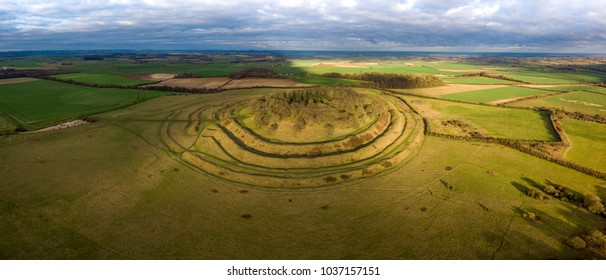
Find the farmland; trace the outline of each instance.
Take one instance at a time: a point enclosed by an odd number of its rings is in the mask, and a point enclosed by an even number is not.
[[[421,114],[429,120],[431,129],[441,133],[457,135],[466,135],[474,131],[491,137],[513,139],[547,140],[550,141],[555,140],[554,132],[546,115],[535,111],[504,108],[451,102],[432,99],[428,99],[412,97],[402,97],[406,100],[411,100],[411,105],[419,110]],[[462,122],[462,126],[445,123],[450,120],[457,120]]]
[[[563,125],[566,133],[570,139],[571,143],[570,149],[566,152],[565,156],[569,159],[600,170],[606,170],[606,157],[602,156],[606,154],[606,125],[575,120],[564,120]]]
[[[142,84],[149,83],[149,81],[141,81],[135,80],[113,75],[103,74],[74,73],[72,74],[65,74],[52,76],[58,79],[65,80],[71,80],[84,83],[90,84],[107,85],[111,85],[132,86]]]
[[[490,89],[482,90],[465,92],[442,95],[441,94],[440,98],[455,100],[467,101],[469,102],[486,103],[494,101],[505,100],[515,98],[550,93],[544,90],[518,87],[505,87],[503,88]]]
[[[72,118],[89,115],[104,111],[120,108],[138,102],[161,95],[162,92],[92,88],[49,81],[30,81],[32,82],[0,85],[0,108],[26,128],[33,129],[38,128]]]
[[[579,112],[592,115],[599,115],[606,116],[606,95],[596,93],[581,91],[573,91],[573,92],[535,99],[524,100],[510,104],[510,106],[521,107],[541,107],[560,108],[572,112]]]
[[[46,79],[44,71],[0,81],[0,146],[0,259],[569,259],[606,258],[606,253],[594,248],[575,249],[565,241],[572,236],[581,236],[590,229],[606,229],[604,214],[591,213],[582,201],[588,194],[606,199],[605,161],[606,124],[573,119],[567,115],[530,108],[542,106],[599,115],[604,102],[600,81],[606,80],[602,73],[581,68],[574,72],[531,63],[529,59],[508,58],[507,63],[494,63],[492,58],[466,56],[380,56],[369,54],[306,54],[249,52],[167,53],[98,54],[65,56],[58,59],[41,56],[6,59],[13,65],[79,72],[54,76],[102,86],[84,86]],[[385,88],[360,80],[335,78],[331,73],[351,74],[376,71],[378,77],[403,78],[384,74],[433,75],[447,84],[429,88]],[[34,130],[81,117],[89,117],[95,121],[81,126],[49,131]],[[549,196],[552,186],[564,189],[575,198]],[[512,74],[525,79],[526,84],[495,77]],[[496,106],[492,103],[547,94],[552,96],[526,99]],[[158,83],[137,87],[149,79]],[[547,146],[555,157],[544,156]],[[163,91],[148,90],[150,86],[160,87]],[[491,77],[478,76],[480,72],[490,73]]]

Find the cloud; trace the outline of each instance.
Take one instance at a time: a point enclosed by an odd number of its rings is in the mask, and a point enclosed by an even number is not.
[[[281,49],[374,50],[441,50],[464,51],[513,49],[523,51],[562,51],[571,49],[587,52],[606,52],[605,32],[606,22],[600,12],[606,9],[605,1],[583,1],[539,0],[535,1],[465,0],[442,1],[436,0],[361,1],[283,0],[264,1],[260,0],[187,0],[177,1],[147,0],[74,1],[62,0],[54,1],[40,0],[7,1],[0,5],[0,50],[129,48],[136,49],[238,49],[264,48]]]

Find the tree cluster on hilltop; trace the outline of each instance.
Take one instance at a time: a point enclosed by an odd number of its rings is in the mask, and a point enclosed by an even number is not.
[[[323,125],[328,136],[334,133],[335,128],[356,128],[370,119],[375,117],[379,113],[372,102],[364,96],[348,88],[312,88],[279,93],[259,98],[252,101],[251,106],[254,111],[253,116],[256,127],[266,127],[270,132],[278,129],[282,121],[292,122],[294,130],[299,131],[310,125]]]
[[[371,87],[382,88],[406,88],[410,89],[415,88],[422,88],[443,86],[444,82],[439,78],[432,75],[422,75],[400,74],[392,74],[372,72],[373,73],[347,74],[343,74],[335,72],[322,74],[323,77],[338,78],[367,81]]]

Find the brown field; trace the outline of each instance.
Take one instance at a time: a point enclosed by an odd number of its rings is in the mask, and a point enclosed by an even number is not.
[[[508,85],[482,85],[460,84],[449,84],[439,87],[428,88],[416,89],[396,89],[396,91],[407,93],[411,93],[416,94],[428,96],[438,96],[453,93],[472,91],[479,90],[491,89],[505,87]]]
[[[192,88],[211,88],[234,89],[242,88],[265,87],[299,87],[312,86],[309,84],[299,83],[295,81],[287,79],[271,78],[254,78],[232,79],[225,77],[218,77],[214,78],[188,78],[172,79],[166,80],[154,85],[155,86],[166,86]]]
[[[39,79],[31,78],[27,78],[23,77],[25,78],[14,78],[4,79],[0,79],[0,84],[5,84],[20,83],[24,82],[35,81]]]
[[[223,77],[218,77],[214,78],[189,78],[171,79],[163,81],[155,85],[166,86],[180,87],[193,88],[217,88],[229,82],[231,78]]]
[[[241,79],[235,79],[231,81],[227,84],[220,88],[227,89],[247,88],[256,87],[302,87],[311,86],[313,85],[303,83],[299,83],[295,81],[287,79],[271,78],[245,78]]]

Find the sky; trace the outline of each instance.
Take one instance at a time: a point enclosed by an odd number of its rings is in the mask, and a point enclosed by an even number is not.
[[[145,0],[72,1],[26,0],[14,1],[0,0],[0,51],[39,50],[84,50],[115,49],[151,50],[304,50],[397,51],[508,52],[539,52],[606,53],[606,0],[582,1],[537,0],[507,1],[456,0],[452,1],[425,0],[373,1],[349,0],[324,1],[318,0],[267,1],[247,0],[242,1],[224,0],[173,0],[169,1]]]

